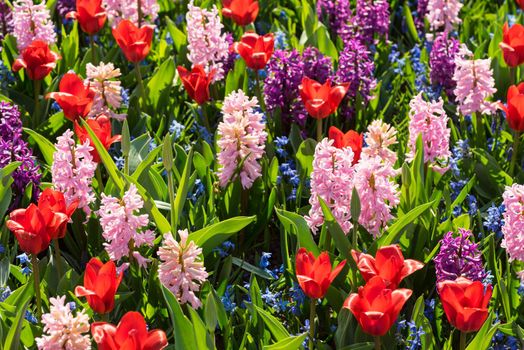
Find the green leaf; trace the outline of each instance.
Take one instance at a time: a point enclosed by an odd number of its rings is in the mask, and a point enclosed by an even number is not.
[[[295,213],[283,210],[284,209],[275,208],[275,211],[280,221],[284,226],[287,232],[291,233],[296,235],[298,239],[298,243],[299,247],[303,247],[310,251],[316,256],[321,253],[313,238],[310,229],[305,220],[302,216]]]
[[[489,317],[484,323],[481,329],[478,331],[476,335],[466,348],[466,350],[488,349],[490,346],[494,335],[497,330],[499,325],[498,323],[492,326],[492,323],[494,314],[490,313]]]
[[[255,305],[251,304],[250,306],[254,309],[261,318],[273,336],[276,341],[280,341],[290,337],[290,335],[282,323],[281,323],[273,316],[266,311],[259,307]]]
[[[181,179],[179,184],[174,202],[174,208],[175,212],[170,214],[175,216],[174,221],[174,226],[173,230],[176,230],[183,210],[184,204],[187,198],[187,194],[189,189],[190,180],[192,164],[193,160],[193,149],[191,149],[187,157],[183,172],[181,176]]]
[[[245,270],[265,279],[270,280],[274,279],[273,276],[266,271],[243,260],[235,257],[232,257],[232,263],[236,265]]]
[[[322,210],[324,218],[324,222],[334,241],[337,249],[353,268],[357,268],[355,262],[351,254],[352,247],[347,236],[345,235],[340,226],[333,215],[330,209],[322,198],[318,197]]]
[[[16,316],[7,334],[6,339],[4,343],[4,348],[11,350],[18,350],[21,344],[20,338],[22,327],[25,317],[25,312],[29,304],[29,300],[27,300],[20,309],[17,305],[17,311]]]
[[[311,139],[306,139],[301,143],[297,152],[296,153],[296,158],[300,166],[301,175],[304,176],[309,177],[313,169],[313,163],[315,148],[317,144],[315,140]]]
[[[48,165],[53,165],[53,155],[56,150],[55,146],[45,137],[33,130],[28,128],[23,128],[24,132],[25,132],[35,141],[39,148],[45,160]]]
[[[287,338],[281,340],[271,345],[267,345],[262,348],[265,350],[293,350],[300,349],[305,338],[306,338],[307,334],[308,333],[303,333],[303,334],[296,336],[291,336]]]
[[[175,296],[166,288],[162,285],[162,290],[165,300],[166,301],[171,319],[172,326],[174,330],[174,337],[177,350],[191,350],[198,349],[195,338],[195,334],[193,325],[189,319],[184,314]]]
[[[417,30],[413,19],[411,10],[410,9],[407,1],[405,1],[403,7],[403,9],[404,19],[407,26],[409,35],[412,40],[417,43],[419,43],[420,42]]]
[[[351,203],[350,212],[351,212],[351,216],[355,222],[358,222],[359,216],[360,218],[361,209],[361,205],[360,200],[357,189],[354,187],[352,191]]]
[[[170,58],[165,61],[162,64],[147,83],[146,87],[147,105],[153,109],[149,111],[153,115],[159,112],[160,109],[166,108],[169,104],[167,100],[171,91],[176,70],[173,58]]]

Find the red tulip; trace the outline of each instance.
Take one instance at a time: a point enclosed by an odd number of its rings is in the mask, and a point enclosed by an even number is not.
[[[115,142],[121,141],[121,135],[111,136],[112,132],[111,127],[111,122],[109,118],[105,115],[101,115],[94,119],[89,119],[85,121],[93,131],[106,150]],[[89,140],[93,150],[90,152],[93,157],[93,160],[98,163],[101,161],[100,155],[94,146],[94,143],[86,129],[80,126],[78,122],[75,122],[74,127],[75,133],[82,144],[87,140]]]
[[[499,43],[499,45],[503,53],[504,59],[507,65],[511,67],[515,67],[523,63],[524,63],[524,25],[516,24],[509,28],[507,21],[503,27],[503,41]]]
[[[524,10],[524,0],[516,0],[517,3],[520,8]]]
[[[376,276],[381,277],[387,288],[396,289],[403,279],[421,268],[425,265],[418,261],[410,259],[404,259],[402,252],[397,245],[390,245],[379,248],[374,259],[370,254],[361,253],[354,250],[351,252],[354,259],[361,274],[366,282]]]
[[[332,266],[327,252],[323,252],[315,259],[314,255],[306,250],[305,248],[300,248],[296,257],[296,270],[297,278],[301,288],[308,297],[316,299],[324,297],[330,285],[346,264],[346,260],[344,260],[338,264],[336,268],[332,270]]]
[[[121,21],[116,28],[112,30],[113,35],[117,43],[122,50],[125,56],[130,62],[137,63],[143,60],[148,54],[150,50],[153,36],[153,28],[150,26],[138,27],[132,22],[126,19]]]
[[[358,321],[361,327],[364,332],[373,336],[381,336],[385,335],[397,319],[400,312],[405,303],[411,296],[413,290],[407,289],[388,289],[381,277],[375,276],[368,281],[365,286],[359,287],[358,292],[350,294],[342,306],[350,310]]]
[[[209,94],[209,86],[212,81],[215,71],[214,69],[207,75],[202,65],[195,65],[190,72],[185,68],[181,66],[178,66],[177,69],[183,84],[189,96],[194,100],[200,105],[208,101],[210,97]]]
[[[363,145],[363,135],[356,132],[357,131],[350,130],[345,134],[335,126],[331,126],[328,133],[329,135],[329,139],[334,140],[334,147],[341,148],[350,147],[354,153],[353,164],[355,164],[359,161]]]
[[[302,83],[299,87],[301,97],[306,109],[311,116],[316,119],[323,119],[335,112],[343,98],[347,92],[349,84],[343,84],[335,86],[332,86],[329,79],[323,84],[304,76]]]
[[[486,320],[488,316],[488,306],[492,293],[492,288],[491,284],[486,287],[479,281],[474,282],[463,277],[460,277],[453,281],[448,280],[438,283],[437,288],[439,293],[443,308],[451,325],[463,332],[467,332],[478,331]]]
[[[245,26],[249,24],[254,22],[258,14],[259,10],[259,5],[258,1],[254,0],[223,0],[223,6],[222,13],[224,17],[230,18],[237,24],[241,26]]]
[[[507,94],[507,106],[500,105],[501,109],[505,112],[507,121],[509,125],[513,130],[521,132],[524,131],[524,83],[520,83],[518,86],[513,85],[509,87]]]
[[[16,59],[12,67],[13,71],[16,72],[24,68],[30,80],[43,80],[56,66],[56,61],[61,57],[50,49],[48,44],[40,40],[35,40],[23,50],[20,57]]]
[[[49,235],[51,239],[64,238],[66,231],[67,223],[78,206],[78,200],[75,201],[68,206],[67,205],[63,193],[59,191],[56,191],[50,188],[46,188],[39,197],[38,206],[46,220]]]
[[[103,322],[96,322],[91,325],[91,331],[94,340],[97,344],[99,350],[160,350],[165,348],[168,344],[166,334],[161,330],[156,330],[148,331],[147,326],[143,317],[140,313],[131,311],[126,313],[122,318],[117,326]]]
[[[104,264],[97,258],[92,258],[87,264],[84,276],[84,286],[77,286],[75,289],[75,295],[78,297],[86,297],[87,301],[92,309],[99,314],[106,314],[114,309],[115,295],[124,274],[117,275],[116,267],[114,262],[110,261]]]
[[[9,220],[7,220],[6,225],[14,234],[18,241],[21,249],[28,254],[38,254],[47,248],[50,243],[50,238],[47,231],[45,218],[39,208],[35,204],[31,204],[25,209],[18,209],[11,212]]]
[[[62,78],[59,85],[59,92],[54,92],[47,94],[46,98],[54,98],[58,104],[62,109],[65,117],[73,122],[78,118],[85,118],[89,113],[91,109],[95,95],[95,92],[88,86],[86,87],[82,79],[74,73],[66,73]]]
[[[234,45],[234,49],[244,60],[249,68],[256,70],[264,69],[272,55],[274,50],[274,38],[272,33],[261,36],[253,32],[246,32],[242,37],[240,42],[236,42]]]
[[[67,18],[71,18],[76,19],[79,23],[81,28],[85,33],[89,35],[93,35],[100,31],[103,27],[106,21],[107,16],[105,10],[102,6],[102,0],[76,0],[76,12],[71,12],[66,15]]]

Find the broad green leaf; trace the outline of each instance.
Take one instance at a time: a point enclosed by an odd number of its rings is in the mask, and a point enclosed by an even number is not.
[[[45,137],[33,130],[28,128],[23,128],[24,132],[25,132],[35,141],[39,148],[45,160],[48,165],[53,165],[53,155],[56,150],[55,146]]]
[[[263,309],[255,305],[249,305],[254,309],[261,318],[273,336],[276,341],[280,341],[290,337],[290,335],[284,326],[279,320]]]
[[[175,296],[166,288],[162,285],[162,291],[170,314],[172,326],[174,330],[174,335],[176,347],[177,350],[193,350],[198,349],[195,338],[195,334],[193,325],[189,319],[184,314]]]
[[[310,230],[305,220],[302,216],[292,212],[286,211],[275,207],[275,211],[280,221],[284,226],[287,232],[297,235],[299,247],[303,247],[310,251],[315,255],[320,254],[320,251],[313,238]]]
[[[175,212],[170,214],[174,216],[174,226],[173,230],[176,230],[183,210],[184,204],[187,198],[187,194],[189,189],[190,179],[192,171],[191,169],[192,167],[193,149],[191,149],[187,157],[185,165],[177,191],[174,204],[174,208]]]
[[[21,344],[20,337],[23,323],[25,319],[25,314],[30,300],[26,300],[22,307],[18,306],[17,309],[17,313],[15,318],[7,334],[6,339],[4,343],[4,348],[11,350],[18,350]]]
[[[267,350],[293,350],[300,349],[307,335],[307,333],[303,333],[303,334],[295,336],[291,336],[287,338],[281,340],[271,345],[267,345],[262,349]]]
[[[492,325],[494,314],[490,313],[489,317],[484,323],[481,329],[477,333],[473,339],[466,348],[466,350],[488,349],[490,346],[494,335],[498,328],[499,324]]]

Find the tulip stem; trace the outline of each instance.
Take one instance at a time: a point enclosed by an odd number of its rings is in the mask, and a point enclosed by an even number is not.
[[[312,298],[311,297],[310,310],[310,321],[309,328],[310,326],[309,333],[309,349],[312,350],[314,349],[314,341],[315,327],[316,307],[316,299]]]
[[[100,167],[97,166],[95,173],[96,174],[96,178],[98,183],[98,187],[100,191],[100,193],[104,192],[104,187],[101,172]]]
[[[139,64],[137,61],[135,64],[136,75],[137,77],[137,81],[139,88],[140,92],[139,103],[138,103],[140,107],[140,98],[142,99],[142,103],[145,103],[146,99],[145,92],[145,90],[141,74]]]
[[[510,67],[509,71],[511,72],[509,72],[510,78],[510,86],[515,84],[516,70],[516,68],[514,67]]]
[[[36,128],[40,123],[39,117],[40,101],[39,94],[40,96],[41,84],[41,80],[34,80],[34,109],[32,121],[33,121],[33,129],[37,129]]]
[[[95,43],[93,35],[90,35],[89,38],[90,38],[91,54],[92,64],[96,64],[96,58]]]
[[[61,253],[58,239],[54,238],[56,239],[53,239],[54,252],[55,254],[56,266],[59,277],[59,280],[62,276],[63,270],[62,271],[61,257]]]
[[[460,344],[459,348],[460,350],[464,350],[466,347],[466,333],[464,332],[460,332]]]
[[[375,350],[381,350],[381,340],[380,336],[375,336],[374,338]]]
[[[262,94],[262,90],[260,81],[259,70],[256,70],[255,76],[256,82],[256,86],[257,94],[259,101],[260,106],[264,112],[266,110],[265,106],[265,102],[263,97]]]
[[[512,156],[510,165],[509,174],[511,176],[513,176],[516,163],[518,155],[518,150],[520,142],[520,136],[521,136],[520,132],[516,131],[515,130],[514,136],[514,140],[512,152]]]
[[[37,319],[40,320],[41,318],[42,313],[41,310],[41,303],[40,282],[40,278],[38,264],[37,258],[36,254],[32,254],[31,259],[33,271],[34,283],[35,289],[35,293],[37,305],[37,311],[36,309]]]
[[[320,142],[322,139],[322,119],[318,118],[316,122],[317,136],[317,142]]]

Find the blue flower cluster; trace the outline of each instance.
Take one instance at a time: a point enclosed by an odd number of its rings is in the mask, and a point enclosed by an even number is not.
[[[428,96],[430,100],[437,100],[441,93],[441,87],[433,87],[429,82],[427,76],[426,66],[421,60],[421,50],[419,45],[415,45],[410,51],[410,59],[411,63],[415,76],[415,90],[425,92]]]
[[[294,160],[289,158],[289,155],[285,147],[289,144],[289,140],[287,137],[283,136],[281,137],[277,137],[274,142],[275,144],[275,150],[277,155],[280,159],[284,161],[279,167],[280,174],[279,179],[279,183],[283,177],[285,182],[289,183],[292,187],[291,193],[287,198],[288,201],[292,201],[296,200],[296,193],[297,189],[300,184],[300,179]]]
[[[169,133],[173,134],[174,140],[175,141],[177,141],[181,136],[181,135],[185,128],[185,126],[177,121],[178,120],[173,120],[170,125],[169,128]]]
[[[220,246],[213,249],[213,252],[217,252],[220,257],[223,258],[224,258],[228,256],[233,252],[235,248],[235,244],[230,241],[224,241]]]
[[[15,257],[18,259],[19,263],[22,267],[22,268],[21,272],[25,275],[27,276],[31,274],[32,272],[31,268],[30,267],[30,260],[26,253],[23,253]]]
[[[203,195],[205,191],[205,187],[203,183],[200,179],[196,179],[195,182],[194,186],[192,190],[188,195],[188,197],[194,205],[197,202],[199,198]]]
[[[502,204],[497,207],[493,202],[487,210],[487,214],[483,223],[484,227],[490,232],[494,232],[497,238],[501,238],[502,234],[501,230],[503,225],[504,225],[503,214],[505,210],[505,206]]]
[[[406,349],[413,350],[422,349],[422,343],[421,338],[425,333],[423,330],[422,326],[418,327],[417,326],[414,321],[400,320],[397,324],[397,331],[396,336],[399,342],[406,342]],[[405,339],[402,335],[403,330],[407,328],[409,333]]]

